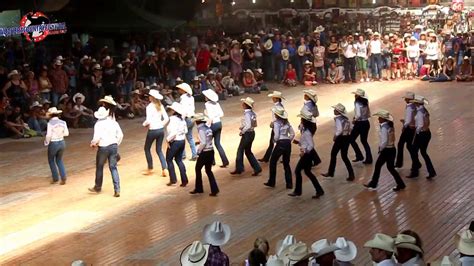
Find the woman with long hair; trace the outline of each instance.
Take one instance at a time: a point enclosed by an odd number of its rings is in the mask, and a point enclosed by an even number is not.
[[[143,123],[143,126],[148,128],[147,134],[144,147],[145,154],[148,168],[143,174],[148,175],[152,174],[153,170],[153,159],[150,151],[152,145],[155,140],[156,142],[156,152],[158,155],[161,164],[162,170],[162,176],[165,177],[167,176],[167,168],[168,170],[166,159],[162,151],[162,145],[165,134],[164,129],[169,120],[168,115],[165,109],[161,103],[163,97],[156,89],[151,89],[149,92],[149,99],[150,103],[146,106],[146,119]]]
[[[369,120],[370,116],[370,111],[368,98],[364,90],[358,89],[352,94],[355,94],[355,114],[353,120],[354,127],[351,132],[351,146],[353,147],[356,157],[353,162],[363,161],[364,164],[371,164],[373,159],[371,153],[370,146],[367,141],[370,128],[370,124]],[[365,160],[355,140],[360,136],[360,140],[364,147],[366,156],[365,155]]]
[[[63,111],[57,110],[56,106],[48,109],[47,115],[50,119],[49,123],[48,121],[46,137],[44,142],[45,146],[48,146],[48,160],[50,168],[52,175],[52,179],[51,184],[55,184],[61,179],[60,185],[66,185],[66,172],[62,157],[65,149],[65,144],[64,137],[69,136],[69,131],[66,122],[58,118]],[[57,174],[59,169],[59,175]]]
[[[188,132],[188,127],[183,115],[185,112],[182,107],[180,103],[175,102],[166,108],[171,111],[170,112],[169,122],[167,126],[167,132],[168,134],[166,139],[168,143],[168,148],[166,152],[166,161],[168,166],[169,172],[170,181],[166,186],[171,186],[177,183],[177,180],[175,170],[173,163],[173,158],[177,164],[179,168],[181,179],[181,187],[186,187],[188,182],[185,165],[182,161],[183,160],[182,156],[185,146],[185,139]]]

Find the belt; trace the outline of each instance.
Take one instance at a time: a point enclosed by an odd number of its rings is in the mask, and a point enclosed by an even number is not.
[[[57,142],[64,141],[64,138],[60,139],[54,139],[53,141],[53,139],[49,142]]]

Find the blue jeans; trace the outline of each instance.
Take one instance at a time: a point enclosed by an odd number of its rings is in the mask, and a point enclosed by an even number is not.
[[[101,191],[103,180],[103,169],[106,162],[108,159],[109,168],[112,176],[114,191],[118,193],[120,192],[120,182],[119,175],[117,167],[117,163],[118,145],[116,144],[112,144],[105,147],[99,147],[97,152],[96,159],[96,172],[95,187],[94,187],[97,191]]]
[[[66,180],[66,171],[62,160],[64,149],[65,151],[65,142],[63,141],[57,141],[53,142],[50,142],[48,146],[48,162],[52,173],[53,181],[59,181],[58,170],[59,168],[59,174],[61,178],[61,180]]]
[[[148,166],[148,169],[153,169],[153,161],[151,153],[151,147],[154,141],[156,140],[156,152],[158,155],[162,168],[163,169],[167,169],[167,166],[166,159],[162,151],[162,145],[164,137],[164,129],[162,128],[160,129],[148,130],[145,142],[144,150]]]
[[[278,79],[277,81],[280,82],[285,78],[285,75],[287,68],[288,61],[286,61],[282,59],[280,59],[278,63],[279,65],[277,80]]]
[[[188,141],[192,154],[192,158],[196,157],[197,155],[197,153],[194,139],[193,138],[193,130],[194,124],[190,118],[186,118],[185,120],[187,125],[188,131],[188,132],[186,135],[186,140]],[[182,153],[182,157],[185,158],[186,156],[185,148]]]
[[[146,77],[145,81],[145,85],[150,85],[154,83],[156,83],[156,77],[154,76],[149,76],[147,77]]]
[[[51,98],[52,106],[57,106],[59,102],[59,97],[60,99],[61,94],[55,92],[51,92]]]
[[[31,129],[35,131],[39,134],[41,135],[45,130],[46,132],[47,124],[44,120],[40,119],[35,119],[37,118],[30,117],[27,123],[30,128]]]
[[[174,159],[179,168],[181,179],[182,184],[187,184],[188,182],[185,165],[182,161],[182,155],[184,150],[185,144],[184,140],[179,140],[181,141],[174,141],[170,143],[166,153],[166,161],[168,165],[170,179],[170,183],[176,183],[177,181],[175,169],[173,163],[173,159]]]
[[[254,172],[260,172],[262,171],[261,167],[258,162],[251,150],[253,141],[255,137],[255,132],[253,131],[249,131],[247,132],[246,132],[242,135],[240,143],[238,147],[236,159],[236,172],[241,173],[244,171],[243,156],[245,152],[245,154],[249,162],[254,170]]]
[[[50,101],[51,99],[51,93],[49,92],[43,92],[41,93],[41,97],[43,100],[47,100]]]
[[[380,54],[372,54],[370,57],[371,62],[372,74],[373,75],[372,78],[382,78],[382,74],[383,64],[382,55]]]
[[[215,145],[220,157],[221,157],[222,163],[225,166],[229,164],[228,158],[227,158],[224,150],[221,144],[221,139],[222,123],[220,122],[216,122],[211,125],[211,129],[213,134],[214,142]]]
[[[131,92],[133,88],[133,81],[129,81],[125,82],[122,88],[122,95],[126,98],[124,99],[129,99]]]

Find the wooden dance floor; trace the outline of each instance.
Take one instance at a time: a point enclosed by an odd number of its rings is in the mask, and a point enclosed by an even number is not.
[[[187,188],[167,187],[168,178],[140,175],[146,166],[143,148],[146,131],[141,125],[142,119],[120,121],[126,137],[120,148],[122,159],[119,164],[122,192],[120,198],[114,198],[110,175],[106,168],[103,191],[99,196],[91,194],[86,190],[94,184],[95,151],[88,147],[92,134],[92,129],[73,130],[67,140],[65,163],[68,174],[67,186],[50,185],[50,171],[47,163],[46,150],[40,138],[24,140],[0,140],[0,265],[67,265],[78,258],[94,265],[179,265],[178,259],[182,248],[200,238],[203,226],[217,219],[231,226],[232,236],[230,242],[222,248],[229,256],[232,264],[241,265],[250,250],[256,237],[263,236],[270,240],[271,254],[275,253],[276,242],[288,233],[309,244],[324,237],[334,241],[339,235],[353,240],[359,248],[355,265],[369,265],[370,257],[362,244],[378,232],[394,235],[405,229],[413,229],[422,236],[427,261],[438,259],[444,255],[456,256],[452,237],[474,218],[473,149],[472,132],[474,132],[473,83],[424,83],[417,81],[402,81],[332,86],[318,86],[320,116],[318,130],[315,138],[317,149],[324,163],[313,169],[327,194],[318,200],[310,199],[314,192],[310,183],[304,178],[303,196],[299,198],[288,198],[284,183],[282,165],[278,166],[277,187],[272,190],[263,186],[268,176],[268,164],[263,164],[263,174],[258,177],[251,177],[251,168],[245,160],[247,172],[241,176],[231,176],[229,172],[233,170],[237,145],[239,141],[238,130],[241,113],[239,98],[232,98],[221,103],[226,116],[223,121],[223,145],[231,162],[229,169],[214,168],[221,192],[217,198],[188,194],[194,187],[194,162],[186,161],[190,183]],[[359,87],[365,89],[370,97],[372,113],[381,107],[394,113],[398,141],[404,104],[401,98],[408,89],[426,97],[430,102],[432,140],[428,149],[438,174],[434,181],[427,181],[425,166],[417,180],[406,180],[407,189],[399,193],[391,192],[395,182],[384,167],[377,193],[368,191],[362,186],[370,178],[373,166],[354,164],[356,182],[346,183],[347,172],[339,158],[335,177],[331,180],[320,178],[327,169],[333,133],[332,105],[340,102],[353,111],[353,91]],[[261,157],[268,144],[271,101],[265,94],[255,96],[259,124],[253,149],[257,159]],[[282,90],[287,99],[285,103],[295,129],[298,124],[297,115],[303,102],[302,87],[288,88],[269,86]],[[377,120],[372,118],[369,139],[375,158],[377,154]],[[400,172],[403,177],[409,173],[409,156],[405,150],[405,166]],[[298,159],[297,146],[293,146],[291,166],[295,166]],[[160,172],[159,161],[154,153],[155,168]],[[209,193],[208,183],[204,175],[204,189]],[[202,111],[202,104],[197,104],[197,111]],[[350,159],[355,156],[350,148]],[[217,166],[222,162],[216,157]]]

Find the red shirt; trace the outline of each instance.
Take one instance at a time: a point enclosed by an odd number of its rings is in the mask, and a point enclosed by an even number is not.
[[[294,69],[290,70],[289,69],[286,73],[286,78],[284,79],[291,80],[296,80],[296,73]]]
[[[210,51],[206,50],[199,50],[197,54],[196,63],[196,70],[199,72],[206,72],[208,71],[208,67],[210,63],[211,54]]]

